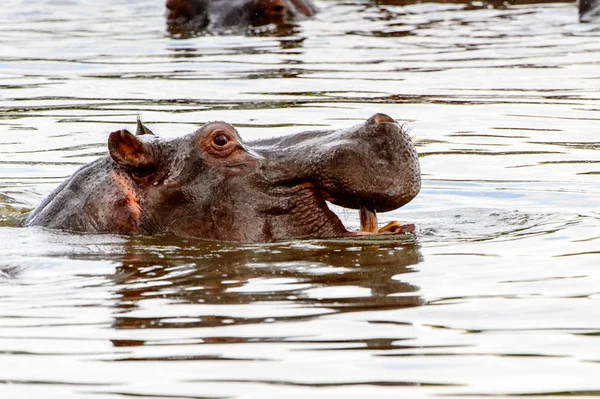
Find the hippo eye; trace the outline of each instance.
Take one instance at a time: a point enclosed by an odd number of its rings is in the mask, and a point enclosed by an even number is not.
[[[228,143],[228,139],[223,135],[219,135],[214,137],[213,142],[218,146],[224,146]]]

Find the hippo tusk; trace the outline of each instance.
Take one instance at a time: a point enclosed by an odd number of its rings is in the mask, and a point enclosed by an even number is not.
[[[378,229],[378,233],[392,232],[396,232],[403,227],[399,221],[395,220],[388,223],[384,226],[382,228]]]
[[[399,233],[414,232],[415,228],[414,224],[402,225],[398,220],[391,221],[381,228],[378,228],[378,225],[376,212],[363,207],[364,208],[360,208],[360,214],[361,228],[359,234],[370,234],[374,233],[379,234],[391,233],[392,234]]]
[[[363,207],[360,210],[360,214],[361,232],[372,233],[377,233],[378,231],[377,217],[376,212]]]

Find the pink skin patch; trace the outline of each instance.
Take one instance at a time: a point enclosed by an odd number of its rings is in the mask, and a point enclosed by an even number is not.
[[[120,196],[115,202],[115,209],[111,210],[112,215],[111,216],[116,224],[119,231],[123,233],[128,232],[133,232],[137,231],[141,220],[141,207],[138,199],[129,180],[122,175],[115,172],[111,172],[111,177],[117,186],[117,190]]]

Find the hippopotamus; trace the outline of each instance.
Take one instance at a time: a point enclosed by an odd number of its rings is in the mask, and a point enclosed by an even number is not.
[[[579,0],[579,18],[580,22],[585,22],[600,21],[600,0]]]
[[[113,131],[108,138],[108,154],[80,168],[43,201],[28,217],[26,225],[77,232],[151,235],[164,234],[227,242],[256,243],[301,239],[324,239],[379,232],[376,219],[377,213],[397,209],[412,200],[420,191],[421,180],[418,156],[410,137],[395,120],[384,114],[375,114],[363,123],[342,130],[317,130],[245,143],[231,124],[220,121],[206,123],[191,134],[169,140],[159,138],[138,119],[136,135],[125,130]],[[360,209],[362,231],[351,232],[346,229],[336,214],[328,207],[327,202],[347,208]],[[380,232],[390,234],[414,230],[414,225],[401,225],[395,221]]]
[[[235,28],[244,28],[250,26],[259,26],[273,23],[278,24],[290,21],[302,16],[312,16],[317,10],[310,0],[167,0],[166,4],[167,10],[167,23],[171,28],[176,27],[193,30],[219,30]]]

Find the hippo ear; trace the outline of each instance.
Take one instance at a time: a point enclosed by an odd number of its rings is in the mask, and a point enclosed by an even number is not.
[[[110,155],[114,162],[124,169],[131,171],[136,171],[152,169],[154,161],[154,153],[149,145],[141,141],[135,136],[127,130],[120,130],[111,133],[108,140],[108,147]]]
[[[139,116],[137,118],[137,126],[136,135],[139,136],[147,134],[152,135],[154,135],[154,133],[142,123]]]

